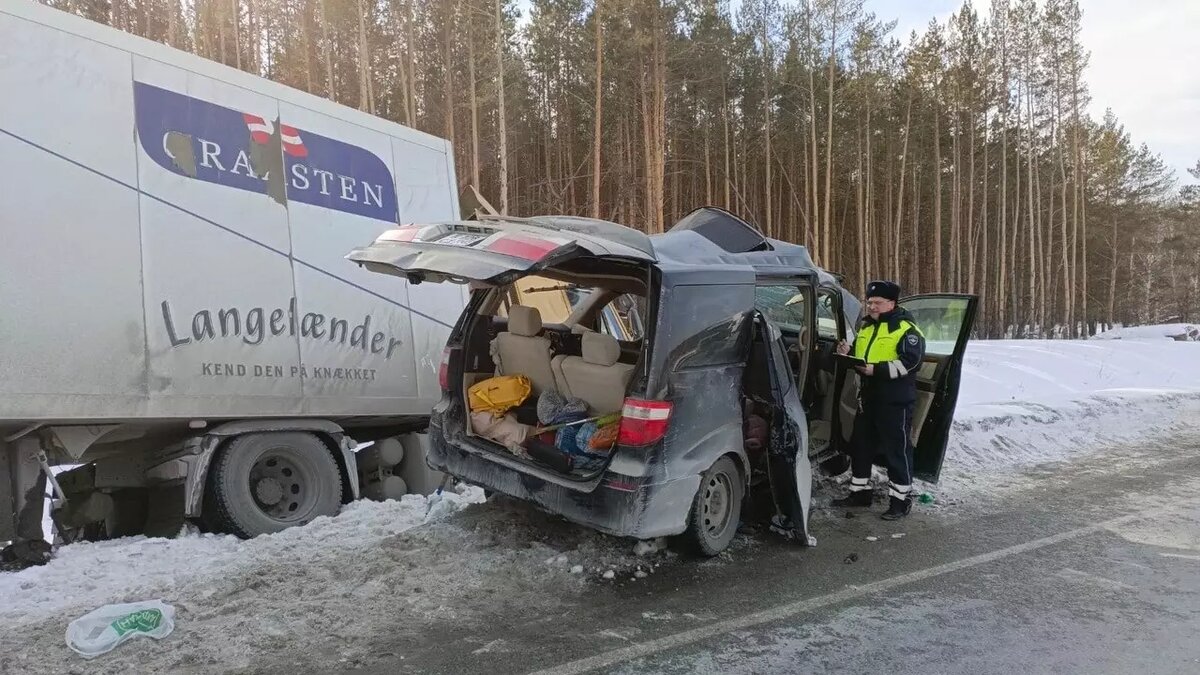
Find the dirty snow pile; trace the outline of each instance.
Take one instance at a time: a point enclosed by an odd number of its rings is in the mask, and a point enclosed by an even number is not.
[[[623,584],[653,570],[655,563],[634,555],[627,541],[610,540],[506,500],[493,498],[486,508],[468,508],[484,500],[480,489],[464,487],[435,496],[406,495],[400,502],[351,502],[334,518],[321,517],[306,526],[245,541],[224,535],[190,534],[172,540],[138,537],[61,547],[48,565],[0,575],[1,672],[64,672],[84,663],[64,645],[65,626],[73,619],[108,603],[161,599],[177,608],[175,632],[165,641],[135,640],[86,665],[88,672],[176,672],[183,670],[291,672],[352,667],[381,652],[402,653],[403,644],[434,619],[465,621],[536,596],[543,605],[580,592],[586,579],[599,578],[609,570],[619,570]]]
[[[973,341],[968,343],[958,404],[943,473],[946,487],[994,483],[998,472],[1076,456],[1123,443],[1149,441],[1185,429],[1200,427],[1200,344],[1162,340],[1067,341]]]

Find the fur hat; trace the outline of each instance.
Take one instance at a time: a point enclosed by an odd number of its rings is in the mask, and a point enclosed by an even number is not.
[[[866,293],[866,298],[876,297],[894,301],[899,300],[901,290],[899,285],[895,282],[883,280],[871,281],[867,286]]]

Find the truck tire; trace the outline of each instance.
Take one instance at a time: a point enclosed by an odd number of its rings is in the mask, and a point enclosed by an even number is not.
[[[312,434],[303,432],[250,433],[235,438],[219,450],[208,476],[203,512],[204,520],[209,529],[248,538],[307,523],[320,516],[334,516],[341,506],[342,480],[338,465],[323,442]]]
[[[720,554],[730,544],[739,526],[744,493],[743,479],[734,461],[729,456],[723,456],[701,475],[701,482],[689,514],[688,527],[683,536],[689,548],[703,556],[710,557]]]

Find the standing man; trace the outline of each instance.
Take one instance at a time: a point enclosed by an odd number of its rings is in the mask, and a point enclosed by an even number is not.
[[[913,409],[916,399],[916,378],[925,352],[925,341],[912,316],[897,304],[900,294],[900,286],[893,281],[872,281],[866,286],[866,315],[862,321],[854,343],[853,355],[866,361],[866,366],[856,366],[859,373],[859,412],[855,419],[851,442],[851,460],[852,476],[849,496],[834,501],[832,505],[842,507],[869,507],[873,498],[869,482],[875,457],[881,453],[886,459],[889,481],[890,507],[881,517],[886,520],[896,520],[907,516],[911,509],[913,447],[911,437]],[[850,353],[850,345],[840,343],[837,350],[842,354]]]

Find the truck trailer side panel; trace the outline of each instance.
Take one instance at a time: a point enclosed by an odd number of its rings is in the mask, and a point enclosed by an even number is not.
[[[452,150],[448,142],[217,64],[23,0],[0,7],[0,92],[0,234],[0,429],[32,422],[84,422],[272,417],[426,416],[438,395],[438,355],[466,299],[463,288],[438,285],[408,286],[403,280],[364,272],[342,256],[398,223],[458,217]]]

